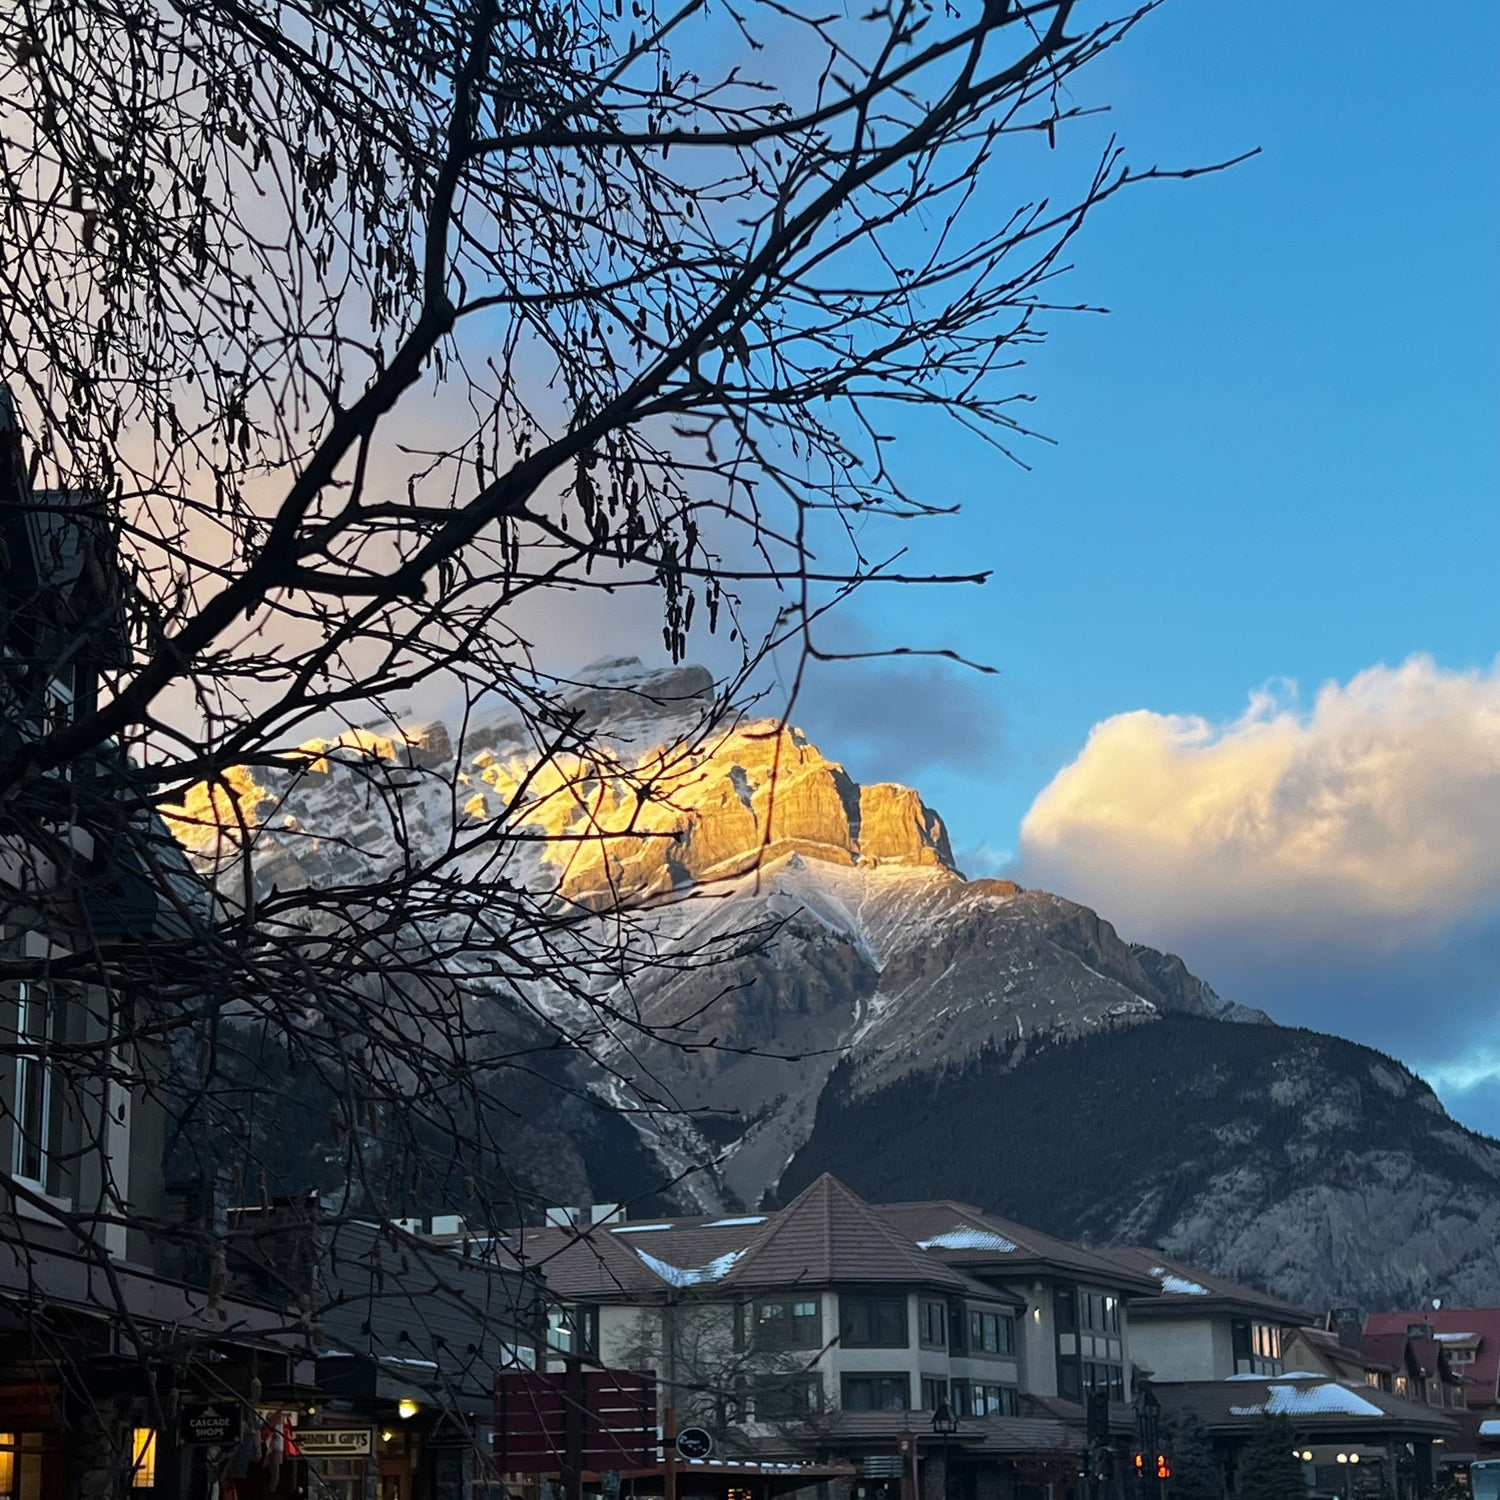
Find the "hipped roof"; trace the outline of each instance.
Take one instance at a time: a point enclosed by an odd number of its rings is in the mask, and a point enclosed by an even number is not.
[[[799,1287],[858,1286],[918,1287],[1015,1306],[1024,1305],[1021,1297],[980,1281],[918,1243],[891,1219],[889,1207],[871,1205],[831,1174],[823,1174],[786,1207],[766,1214],[517,1230],[505,1238],[505,1250],[522,1263],[541,1272],[554,1292],[566,1298],[620,1299],[679,1290],[735,1292]]]

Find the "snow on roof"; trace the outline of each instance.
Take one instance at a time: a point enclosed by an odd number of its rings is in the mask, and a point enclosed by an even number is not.
[[[1208,1288],[1197,1282],[1178,1275],[1160,1266],[1153,1266],[1149,1273],[1160,1281],[1164,1293],[1176,1295],[1211,1295]]]
[[[1011,1254],[1019,1248],[1015,1243],[994,1231],[962,1223],[958,1223],[948,1230],[918,1242],[922,1249],[988,1250]]]
[[[637,1248],[635,1253],[647,1268],[669,1285],[681,1288],[719,1281],[728,1274],[745,1252],[741,1250],[732,1251],[720,1256],[699,1268],[681,1268],[660,1260]]]
[[[1381,1417],[1385,1414],[1380,1407],[1365,1399],[1349,1387],[1329,1381],[1323,1381],[1307,1386],[1269,1383],[1267,1400],[1248,1406],[1230,1406],[1230,1414],[1236,1416],[1277,1415],[1299,1416],[1318,1415],[1343,1415],[1367,1417]]]
[[[649,1224],[630,1224],[613,1227],[611,1232],[615,1234],[627,1234],[670,1230],[673,1226],[669,1223],[651,1223]]]
[[[765,1216],[743,1216],[722,1218],[711,1222],[703,1227],[710,1228],[749,1226],[759,1225],[767,1221]]]
[[[1478,1342],[1479,1335],[1471,1332],[1438,1332],[1434,1336],[1438,1342],[1447,1343],[1461,1343],[1473,1341]]]
[[[1479,1422],[1479,1435],[1483,1437],[1500,1437],[1500,1419],[1486,1419]]]

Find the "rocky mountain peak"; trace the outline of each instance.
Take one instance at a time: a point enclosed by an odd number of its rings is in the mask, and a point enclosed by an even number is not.
[[[174,827],[185,845],[209,860],[233,851],[241,825],[255,830],[257,868],[285,887],[352,872],[351,861],[399,858],[388,831],[372,821],[362,787],[370,772],[400,780],[406,836],[442,838],[454,804],[449,785],[456,776],[461,822],[499,821],[547,832],[557,843],[542,848],[536,875],[556,882],[562,895],[581,901],[650,896],[735,878],[793,854],[842,867],[910,867],[956,873],[949,838],[941,818],[910,788],[889,783],[861,785],[795,727],[771,718],[726,719],[710,672],[698,665],[649,669],[636,657],[595,661],[561,696],[559,722],[573,720],[588,748],[553,754],[543,763],[532,732],[514,715],[476,716],[461,745],[443,722],[378,726],[309,741],[287,757],[286,770],[232,771],[218,789],[196,788],[174,812]]]

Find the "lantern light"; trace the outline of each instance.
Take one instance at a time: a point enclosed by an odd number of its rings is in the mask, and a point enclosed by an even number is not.
[[[416,1415],[419,1409],[418,1403],[410,1397],[402,1397],[397,1404],[398,1414],[402,1420],[409,1420]]]

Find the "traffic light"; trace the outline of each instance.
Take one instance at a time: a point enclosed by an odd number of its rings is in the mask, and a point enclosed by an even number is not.
[[[1168,1457],[1165,1453],[1157,1453],[1156,1458],[1156,1477],[1160,1480],[1168,1480],[1171,1476],[1171,1470]]]

